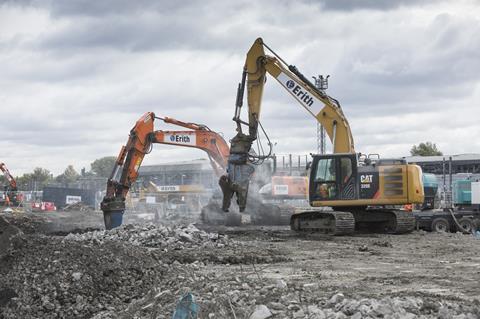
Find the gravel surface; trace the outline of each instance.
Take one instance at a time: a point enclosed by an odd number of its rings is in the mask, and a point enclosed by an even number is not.
[[[198,318],[243,318],[248,319],[287,318],[480,318],[480,259],[479,255],[480,240],[461,234],[436,234],[421,232],[405,235],[360,235],[340,237],[331,237],[312,234],[295,234],[282,227],[255,227],[210,229],[199,225],[165,226],[147,224],[143,225],[128,225],[112,231],[81,231],[63,236],[50,236],[40,233],[18,233],[0,261],[0,318],[171,318],[179,300],[185,293],[192,293],[198,305]],[[28,216],[21,216],[20,228],[28,229]],[[38,218],[32,218],[32,223],[38,227]],[[67,215],[62,214],[61,221],[68,220]]]

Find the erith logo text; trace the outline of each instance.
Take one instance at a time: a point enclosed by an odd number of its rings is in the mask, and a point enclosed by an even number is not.
[[[186,143],[190,143],[190,137],[186,135],[171,135],[170,138],[171,142]]]
[[[292,91],[297,97],[307,105],[311,107],[312,106],[314,101],[312,97],[309,96],[308,92],[302,90],[302,88],[292,80],[288,80],[286,83],[286,87]]]

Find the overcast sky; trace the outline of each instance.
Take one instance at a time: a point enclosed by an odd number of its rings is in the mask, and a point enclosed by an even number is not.
[[[246,52],[259,35],[288,62],[297,66],[305,75],[331,74],[329,94],[340,100],[352,129],[357,151],[364,153],[379,153],[384,157],[407,156],[412,145],[424,141],[433,141],[446,154],[480,153],[480,17],[480,2],[475,0],[443,1],[414,0],[250,1],[176,1],[124,0],[18,1],[0,0],[0,160],[6,163],[14,175],[20,175],[40,165],[58,175],[71,163],[78,171],[97,158],[117,154],[135,121],[146,111],[183,120],[206,124],[229,139],[234,135],[233,111],[237,84],[240,78]],[[265,88],[262,121],[271,139],[276,142],[275,153],[305,154],[316,151],[316,122],[271,78]],[[201,151],[156,145],[143,164],[181,161],[206,157]],[[174,129],[159,122],[156,129]]]

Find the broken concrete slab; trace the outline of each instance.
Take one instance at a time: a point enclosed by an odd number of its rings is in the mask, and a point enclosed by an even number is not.
[[[271,318],[273,314],[271,312],[267,306],[263,305],[258,305],[257,307],[256,305],[254,312],[250,315],[249,319],[264,319]]]

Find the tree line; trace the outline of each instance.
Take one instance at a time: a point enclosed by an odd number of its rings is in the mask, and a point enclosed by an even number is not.
[[[79,174],[72,165],[69,165],[62,174],[54,177],[52,173],[47,169],[39,167],[35,168],[33,172],[24,174],[22,176],[16,177],[17,185],[20,190],[40,190],[49,183],[57,183],[67,185],[76,182],[82,177],[99,177],[108,178],[110,175],[114,165],[116,158],[112,156],[108,156],[97,159],[90,164],[90,170],[86,172],[84,168]],[[410,151],[412,156],[428,156],[443,155],[443,153],[437,149],[436,143],[426,142],[413,145]],[[6,185],[7,181],[3,175],[0,175],[0,185]]]
[[[99,177],[108,178],[110,175],[114,165],[116,158],[112,156],[108,156],[97,159],[90,164],[90,170],[86,171],[84,168],[79,174],[72,165],[68,165],[62,174],[55,176],[47,169],[39,167],[37,167],[30,173],[26,173],[20,176],[15,177],[17,184],[18,190],[40,190],[49,183],[56,183],[66,185],[76,182],[82,177]],[[0,175],[0,185],[6,185],[7,183],[6,178],[2,175]]]

